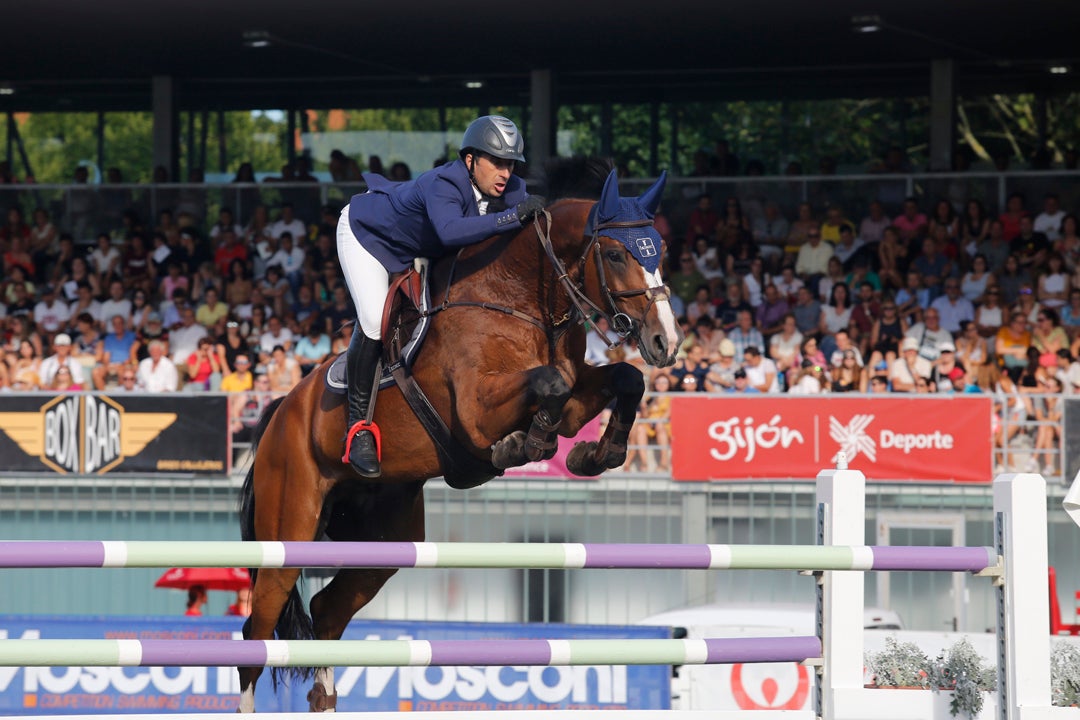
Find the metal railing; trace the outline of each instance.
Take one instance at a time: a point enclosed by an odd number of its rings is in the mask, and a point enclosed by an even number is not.
[[[852,221],[865,216],[870,201],[881,200],[889,214],[898,213],[905,197],[916,197],[928,213],[937,199],[947,199],[958,207],[971,198],[979,200],[993,213],[1003,212],[1007,196],[1016,191],[1026,195],[1029,209],[1037,208],[1044,193],[1057,192],[1065,209],[1080,208],[1080,171],[1042,171],[1038,172],[870,174],[834,176],[798,176],[669,178],[662,208],[678,232],[702,192],[717,200],[737,196],[750,217],[760,216],[767,201],[777,202],[788,219],[794,219],[798,204],[806,201],[818,210],[838,204]],[[98,232],[121,234],[124,211],[132,209],[150,229],[163,209],[188,216],[197,227],[207,228],[216,221],[221,207],[231,208],[236,222],[245,224],[258,204],[274,210],[286,203],[293,204],[297,217],[310,224],[318,224],[322,206],[342,207],[352,195],[365,189],[363,183],[261,183],[189,184],[162,184],[71,185],[67,184],[0,186],[0,206],[21,208],[28,219],[37,206],[46,209],[59,227],[74,234],[78,242],[90,242]],[[646,189],[651,179],[629,178],[621,181],[625,194]]]

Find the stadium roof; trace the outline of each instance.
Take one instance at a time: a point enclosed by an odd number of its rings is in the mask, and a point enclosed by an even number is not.
[[[959,93],[1071,90],[1080,86],[1080,60],[1076,42],[1080,2],[995,0],[690,0],[595,2],[584,0],[453,1],[275,0],[33,0],[5,7],[4,67],[0,87],[0,110],[77,110],[150,109],[150,77],[163,74],[176,78],[181,109],[305,107],[469,106],[528,103],[530,70],[552,69],[559,102],[738,99],[926,95],[930,60],[950,56],[956,60]],[[862,26],[879,25],[879,32],[854,32],[853,18],[858,15]]]

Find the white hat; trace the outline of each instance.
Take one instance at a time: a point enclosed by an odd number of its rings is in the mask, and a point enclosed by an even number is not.
[[[940,344],[938,348],[939,352],[954,352],[955,354],[956,349],[955,345],[951,342],[946,341],[946,342]]]
[[[60,345],[70,346],[72,343],[72,339],[68,334],[64,333],[60,333],[56,335],[53,342],[54,346],[62,346]]]
[[[900,351],[914,350],[918,350],[919,346],[919,342],[915,339],[910,337],[905,337],[900,345]]]

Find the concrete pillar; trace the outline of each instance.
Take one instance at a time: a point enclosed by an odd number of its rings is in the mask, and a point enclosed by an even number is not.
[[[178,115],[176,99],[176,85],[172,76],[153,76],[152,81],[152,110],[153,114],[152,145],[153,165],[165,167],[174,182],[178,176],[178,153],[179,149],[178,126]]]
[[[682,497],[682,533],[681,542],[685,544],[710,544],[709,492],[683,492]],[[683,571],[686,597],[691,604],[704,604],[712,602],[714,574],[697,570]]]
[[[660,102],[654,99],[650,104],[650,128],[649,147],[648,170],[649,176],[654,177],[659,174],[660,119]]]
[[[932,60],[930,78],[930,112],[929,163],[931,171],[951,171],[955,144],[956,118],[955,62],[951,59]]]
[[[557,153],[556,136],[557,122],[554,98],[554,78],[551,70],[535,70],[531,72],[530,85],[531,110],[530,117],[530,134],[526,156],[531,165],[538,166]]]
[[[613,156],[613,108],[612,103],[608,102],[601,103],[600,126],[600,155],[607,157]]]

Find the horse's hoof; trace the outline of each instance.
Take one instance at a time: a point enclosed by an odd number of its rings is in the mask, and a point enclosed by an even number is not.
[[[606,470],[619,467],[625,462],[626,456],[625,448],[621,452],[614,452],[610,444],[608,450],[604,455],[603,460],[599,462],[595,459],[596,450],[598,445],[596,441],[588,442],[583,441],[575,444],[567,457],[566,464],[568,470],[575,475],[587,477],[597,476]]]
[[[522,465],[526,462],[525,448],[527,434],[523,431],[516,431],[496,443],[492,448],[492,454],[491,461],[492,465],[501,470]]]

